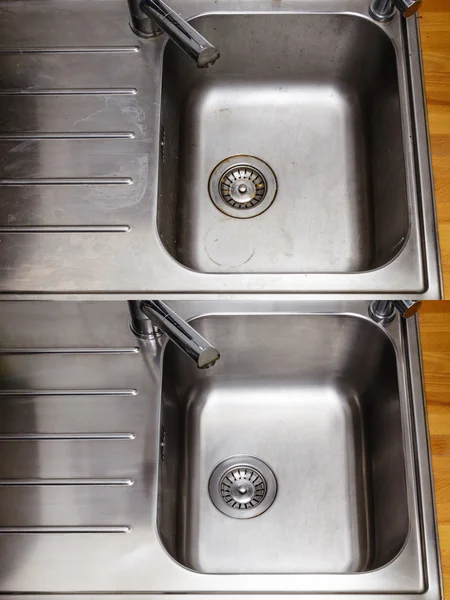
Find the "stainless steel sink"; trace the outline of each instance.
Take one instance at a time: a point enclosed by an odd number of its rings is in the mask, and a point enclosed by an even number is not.
[[[439,298],[442,294],[424,101],[417,18],[403,19],[397,13],[391,22],[379,24],[369,17],[369,0],[175,0],[170,4],[221,49],[221,57],[210,70],[198,70],[165,36],[145,41],[132,34],[126,0],[78,1],[61,0],[0,2],[0,162],[0,184],[4,209],[0,217],[0,292],[38,297],[73,293],[106,297],[110,293],[168,299],[186,293],[192,298],[268,294],[272,299],[288,292],[293,297],[332,295],[336,298]],[[252,186],[257,186],[256,206],[244,206]]]
[[[0,593],[8,596],[20,592],[30,599],[41,593],[107,598],[108,594],[162,598],[169,593],[229,598],[266,594],[273,598],[288,594],[321,600],[338,593],[340,598],[440,599],[440,578],[428,442],[421,377],[417,321],[396,319],[383,327],[368,317],[368,302],[325,302],[318,304],[262,301],[174,302],[171,307],[221,350],[221,359],[210,371],[200,371],[166,338],[139,342],[130,331],[126,302],[2,303],[0,365],[1,370],[0,491],[0,554],[2,558]],[[231,468],[240,484],[264,490],[254,472],[262,476],[266,495],[252,507],[250,498],[234,507],[216,485]],[[252,518],[233,518],[247,509]]]
[[[375,23],[369,15],[369,0],[175,0],[172,6],[221,49],[221,59],[208,71],[197,70],[165,36],[141,40],[131,31],[126,0],[0,0],[0,246],[0,342],[0,597],[123,598],[194,595],[197,599],[301,596],[304,600],[441,599],[439,558],[416,317],[375,324],[369,313],[369,300],[437,298],[442,295],[417,19]],[[157,311],[160,328],[193,354],[190,324],[211,343],[212,357],[198,363],[205,367],[222,357],[214,368],[201,372],[164,336],[140,340],[132,333],[126,298],[175,299],[161,317],[161,303],[132,304],[134,332],[154,330],[143,320]],[[16,302],[17,298],[79,300],[87,296],[109,302]]]
[[[161,113],[164,153],[160,168],[158,218],[160,236],[170,254],[187,268],[206,273],[359,273],[381,268],[397,257],[404,248],[411,226],[409,212],[398,70],[394,43],[376,23],[353,14],[260,14],[211,14],[192,20],[194,27],[220,47],[221,58],[211,69],[201,70],[170,41],[164,55]],[[254,196],[254,171],[263,175],[258,183],[261,195],[248,203],[247,184]],[[210,175],[225,160],[216,179]],[[271,204],[263,204],[266,196],[275,197]],[[242,193],[232,185],[244,184]],[[214,205],[210,197],[220,196]],[[261,167],[255,157],[268,165]]]
[[[186,567],[205,573],[360,573],[383,567],[400,553],[409,531],[405,448],[402,441],[401,402],[394,346],[385,333],[368,321],[350,316],[251,315],[205,316],[195,322],[196,328],[220,347],[222,358],[213,370],[200,371],[171,343],[164,354],[162,393],[162,426],[165,432],[164,461],[161,468],[159,530],[169,553]],[[256,457],[268,465],[275,477],[276,498],[266,512],[247,521],[238,518],[242,509],[251,515],[251,506],[236,502],[232,511],[221,515],[207,492],[207,484],[217,464],[236,455]]]

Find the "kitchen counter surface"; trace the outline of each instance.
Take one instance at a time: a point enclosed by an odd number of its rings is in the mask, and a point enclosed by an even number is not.
[[[179,210],[174,173],[184,174],[182,156],[191,152],[182,150],[177,135],[178,103],[169,99],[171,71],[167,73],[164,99],[160,92],[164,38],[144,42],[130,31],[127,1],[107,0],[101,2],[52,0],[52,27],[48,28],[49,1],[0,0],[0,178],[2,209],[0,216],[0,292],[3,298],[25,294],[27,299],[100,298],[114,294],[121,299],[155,297],[166,300],[183,293],[183,299],[222,295],[290,294],[291,298],[352,294],[352,299],[406,297],[441,298],[426,132],[422,111],[424,103],[416,18],[404,23],[400,17],[382,26],[399,51],[395,84],[403,117],[403,134],[380,115],[390,113],[389,97],[378,96],[380,137],[363,134],[373,158],[358,173],[384,173],[372,191],[378,210],[366,212],[364,198],[356,212],[346,203],[356,201],[353,194],[342,196],[328,193],[348,171],[337,166],[338,179],[329,186],[323,178],[330,168],[313,169],[312,192],[302,183],[298,207],[289,209],[281,200],[292,198],[287,184],[309,179],[310,161],[307,138],[295,136],[283,151],[268,152],[273,143],[252,134],[248,140],[233,136],[226,112],[212,110],[229,135],[210,135],[211,146],[202,145],[201,192],[190,191],[196,199],[190,209],[184,195]],[[286,185],[261,230],[248,218],[243,224],[223,219],[207,195],[208,176],[223,157],[241,153],[246,147],[253,156],[263,156]],[[279,12],[273,28],[292,6],[296,12],[320,5],[320,11],[360,14],[364,19],[339,19],[340,24],[366,29],[369,0],[283,0],[173,0],[173,7],[187,18],[206,12]],[[378,86],[377,71],[368,58],[385,46],[375,24],[368,29],[382,44],[372,42],[364,32],[349,38],[348,68],[355,73],[353,91],[363,90],[357,76],[361,69],[370,71],[369,80]],[[355,128],[344,151],[330,154],[330,166],[349,152],[349,165],[367,159],[357,149],[360,118],[355,115]],[[292,48],[299,41],[315,55],[315,37],[309,38],[299,24],[290,27]],[[310,198],[324,196],[331,206],[309,219]],[[383,167],[385,154],[376,152],[377,143],[385,145],[388,139],[395,159]],[[213,36],[225,51],[228,28],[220,26]],[[229,68],[220,60],[213,76],[208,81],[219,81]],[[235,39],[227,59],[245,55]],[[235,26],[242,34],[243,49],[251,36],[248,27]],[[297,158],[283,175],[287,157],[294,147]],[[260,33],[259,16],[251,16],[256,37]],[[200,75],[192,63],[187,83]],[[160,102],[175,112],[159,116]],[[289,80],[289,65],[285,75],[277,72],[275,80]],[[331,26],[329,17],[323,17],[324,36]],[[298,129],[311,127],[301,114]],[[198,171],[187,167],[186,183]],[[398,203],[382,202],[392,194],[398,197]],[[314,265],[308,258],[325,253]],[[339,81],[324,71],[325,81]],[[230,252],[229,238],[239,240]],[[158,178],[158,168],[165,164],[163,177]],[[272,39],[285,40],[286,31]],[[238,134],[240,120],[232,120]],[[343,245],[345,261],[338,261]],[[388,60],[389,56],[383,51],[379,60]],[[380,70],[381,79],[392,69]],[[349,118],[356,106],[350,101]],[[71,22],[69,37],[64,25]],[[314,189],[320,181],[324,192]],[[304,75],[308,78],[307,60]]]

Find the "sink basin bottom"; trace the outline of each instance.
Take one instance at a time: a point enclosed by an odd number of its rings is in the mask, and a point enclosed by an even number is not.
[[[356,398],[349,393],[329,385],[313,384],[301,386],[275,380],[261,381],[258,386],[224,380],[212,387],[204,385],[192,390],[187,412],[186,467],[187,488],[186,503],[188,513],[185,522],[183,551],[186,565],[201,572],[351,572],[364,570],[371,552],[367,521],[367,488],[362,415]],[[208,480],[219,456],[223,459],[236,454],[249,454],[261,459],[270,466],[276,478],[278,490],[272,506],[261,515],[247,520],[235,519],[218,512],[206,491]]]

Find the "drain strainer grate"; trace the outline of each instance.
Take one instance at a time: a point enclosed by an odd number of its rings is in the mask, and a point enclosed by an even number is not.
[[[224,502],[233,508],[244,510],[255,507],[263,501],[266,495],[267,487],[266,481],[260,472],[253,468],[247,467],[235,467],[226,472],[220,483],[220,492]]]
[[[275,498],[277,486],[275,478],[269,467],[257,458],[249,456],[235,456],[227,459],[218,465],[212,473],[209,484],[209,490],[212,501],[219,510],[229,516],[236,518],[252,518],[267,510]]]
[[[262,174],[258,170],[253,167],[247,166],[236,166],[231,168],[222,176],[220,186],[220,191],[223,201],[230,206],[241,210],[255,207],[263,201],[267,190],[267,184]]]
[[[218,209],[230,216],[238,218],[248,218],[256,216],[262,213],[273,203],[277,190],[277,182],[274,174],[268,165],[256,157],[237,155],[226,159],[217,165],[211,175],[209,182],[209,192],[212,200]]]

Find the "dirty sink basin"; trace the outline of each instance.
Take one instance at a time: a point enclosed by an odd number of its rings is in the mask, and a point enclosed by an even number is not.
[[[170,41],[164,55],[161,106],[161,157],[159,187],[158,224],[160,237],[168,252],[182,265],[201,273],[309,273],[350,274],[366,272],[385,266],[402,251],[410,230],[406,171],[398,70],[395,46],[380,26],[361,16],[345,14],[214,14],[193,19],[192,24],[220,48],[221,58],[211,69],[201,70]]]

